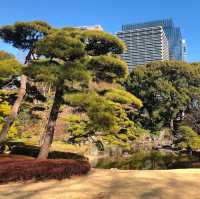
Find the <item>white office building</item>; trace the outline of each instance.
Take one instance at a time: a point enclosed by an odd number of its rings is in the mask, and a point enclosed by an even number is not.
[[[122,31],[117,33],[117,36],[124,41],[127,47],[127,51],[122,54],[121,56],[127,63],[129,67],[129,69],[133,68],[136,65],[138,65],[146,63],[157,60],[169,60],[169,46],[167,38],[163,29],[162,26],[154,26],[156,27],[151,27],[135,29],[131,30]]]

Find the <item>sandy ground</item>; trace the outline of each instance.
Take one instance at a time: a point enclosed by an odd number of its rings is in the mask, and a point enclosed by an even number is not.
[[[11,183],[4,185],[0,185],[0,199],[200,199],[200,169],[174,170],[162,171],[164,170],[156,171],[133,171],[111,170],[107,170],[93,169],[87,176],[79,177],[73,177],[73,178],[60,181],[54,180],[43,182]]]

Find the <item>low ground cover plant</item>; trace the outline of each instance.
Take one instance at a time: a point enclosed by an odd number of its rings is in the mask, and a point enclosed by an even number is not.
[[[44,160],[28,159],[30,160],[22,159],[15,160],[11,159],[0,159],[0,183],[5,183],[13,181],[42,180],[53,179],[57,179],[62,180],[60,179],[70,178],[71,176],[78,175],[83,175],[88,173],[90,169],[90,165],[89,162],[85,161],[77,160],[67,160],[63,159],[55,160],[49,160],[51,159]]]

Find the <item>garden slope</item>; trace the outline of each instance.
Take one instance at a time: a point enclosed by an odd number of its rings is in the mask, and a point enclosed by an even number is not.
[[[162,171],[164,170],[156,171],[133,171],[111,170],[107,170],[93,169],[87,176],[79,177],[74,177],[71,179],[61,180],[63,181],[52,180],[44,182],[39,182],[35,183],[31,182],[27,183],[10,183],[6,185],[0,185],[0,199],[72,199],[200,199],[200,185],[199,181],[200,177],[200,169],[174,170]]]

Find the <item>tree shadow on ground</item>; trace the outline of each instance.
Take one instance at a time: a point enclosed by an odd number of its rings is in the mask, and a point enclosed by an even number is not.
[[[74,177],[68,180],[57,181],[53,180],[45,182],[39,182],[35,183],[31,182],[22,184],[23,183],[18,183],[0,186],[0,199],[58,199],[107,199],[197,199],[200,194],[200,185],[197,180],[200,179],[200,172],[191,174],[185,173],[179,173],[167,171],[163,172],[157,171],[123,171],[101,170],[96,169],[91,171],[88,175],[80,177]]]

